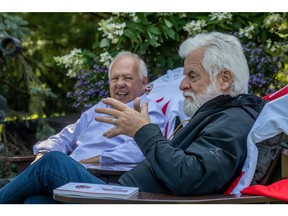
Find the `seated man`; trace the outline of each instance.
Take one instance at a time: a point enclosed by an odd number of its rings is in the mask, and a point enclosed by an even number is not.
[[[184,127],[169,141],[163,135],[158,125],[151,123],[148,113],[148,103],[144,102],[140,107],[140,98],[135,99],[134,110],[119,101],[112,98],[106,98],[101,101],[110,108],[97,108],[95,112],[110,116],[97,116],[95,120],[116,125],[103,134],[108,139],[121,134],[133,137],[146,158],[137,166],[120,177],[119,184],[126,186],[136,186],[141,191],[182,195],[189,195],[219,193],[223,193],[235,178],[239,176],[246,157],[247,146],[246,141],[249,132],[265,103],[261,98],[247,94],[248,90],[249,70],[240,42],[234,36],[216,32],[197,35],[183,42],[179,49],[180,56],[184,58],[184,78],[179,86],[185,98],[184,110],[187,116],[191,117],[190,122]],[[38,195],[42,202],[53,203],[52,194],[54,189],[69,182],[105,183],[87,171],[84,167],[64,154],[51,151],[19,175],[7,185],[0,190],[0,203],[22,203],[33,195]]]
[[[37,154],[36,161],[41,156],[48,151],[59,151],[69,155],[74,159],[83,163],[95,164],[99,163],[138,163],[144,159],[143,155],[133,138],[124,135],[120,135],[110,139],[103,136],[103,133],[112,127],[112,125],[95,121],[95,117],[103,114],[94,113],[95,108],[107,107],[103,102],[99,102],[81,115],[81,117],[73,124],[67,126],[59,133],[48,138],[47,140],[36,143],[33,148],[34,153]],[[151,121],[158,125],[163,132],[166,124],[166,120],[161,110],[157,103],[147,99],[144,93],[145,88],[148,81],[146,64],[136,55],[129,52],[120,52],[109,66],[109,88],[111,97],[124,103],[133,108],[133,100],[137,97],[141,97],[141,103],[144,101],[149,101],[149,114]]]

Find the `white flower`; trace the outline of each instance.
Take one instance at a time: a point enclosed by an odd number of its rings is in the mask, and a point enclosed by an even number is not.
[[[156,16],[159,17],[172,16],[173,16],[174,13],[172,12],[160,12],[156,13]]]
[[[283,43],[276,42],[274,41],[273,43],[271,39],[269,39],[265,42],[267,42],[267,45],[266,45],[268,49],[272,52],[275,52],[284,53],[288,52],[288,43],[283,44]]]
[[[245,29],[240,28],[239,31],[240,35],[244,35],[246,37],[250,39],[252,39],[254,32],[258,25],[254,23],[248,23],[251,25],[244,28]]]
[[[100,55],[101,58],[100,58],[99,62],[102,62],[104,66],[109,67],[110,62],[114,59],[112,57],[107,51],[101,54]]]
[[[187,14],[182,12],[183,13],[179,13],[179,18],[186,18],[187,16]]]
[[[82,54],[82,53],[81,49],[76,49],[71,50],[69,54],[59,57],[54,57],[54,59],[57,65],[64,65],[64,67],[68,69],[68,71],[66,75],[69,77],[76,77],[77,72],[82,68],[85,63],[85,60]]]
[[[132,13],[129,13],[129,16],[132,17],[133,22],[137,22],[136,23],[141,21],[139,19],[135,12]]]
[[[269,29],[269,32],[274,33],[278,31],[280,31],[284,29],[287,29],[286,17],[281,17],[281,15],[277,13],[273,13],[275,14],[271,14],[266,17],[263,22],[263,27]]]
[[[213,13],[212,13],[208,16],[212,19],[210,20],[216,20],[224,22],[224,20],[227,24],[231,24],[232,22],[232,13],[222,12],[215,12]]]
[[[98,30],[103,31],[104,35],[103,33],[104,38],[105,36],[113,42],[111,43],[115,43],[114,44],[118,42],[119,41],[119,37],[117,36],[122,36],[124,32],[125,26],[126,28],[126,23],[114,23],[114,21],[112,17],[111,18],[107,20],[103,20],[99,22],[99,26]]]
[[[266,45],[268,49],[270,49],[272,45],[272,41],[273,40],[270,39],[266,40],[267,43],[267,45]]]
[[[263,22],[263,25],[268,28],[270,27],[274,27],[276,24],[281,23],[282,20],[280,14],[276,13],[277,14],[273,13],[275,14],[271,14],[266,17]]]
[[[191,22],[186,24],[183,28],[186,32],[187,31],[190,36],[192,36],[198,33],[203,32],[203,28],[207,25],[205,20],[198,20],[196,21],[192,20]]]

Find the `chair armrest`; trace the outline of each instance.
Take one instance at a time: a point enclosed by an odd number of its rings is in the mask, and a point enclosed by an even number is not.
[[[288,149],[283,149],[281,153],[281,175],[282,179],[288,178]]]
[[[230,195],[220,194],[203,195],[193,196],[178,196],[174,195],[160,194],[144,192],[139,192],[139,194],[127,199],[91,198],[85,198],[77,196],[61,195],[54,194],[53,197],[56,200],[65,203],[91,204],[205,204],[231,204],[254,203],[260,203],[275,202],[279,203],[280,201],[269,197],[252,195],[236,195],[228,194]]]
[[[0,156],[0,162],[7,162],[12,163],[16,165],[17,173],[18,174],[19,174],[27,168],[35,158],[37,156],[33,155],[28,155],[30,156]]]
[[[31,155],[27,156],[0,156],[0,161],[5,162],[31,162],[34,160],[36,156],[34,155]]]

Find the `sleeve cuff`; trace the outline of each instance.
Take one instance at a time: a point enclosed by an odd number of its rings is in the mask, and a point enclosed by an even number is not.
[[[134,139],[143,153],[144,154],[150,147],[152,145],[156,142],[162,140],[166,140],[162,133],[160,129],[156,124],[151,123],[149,124],[144,126],[137,131],[134,137]]]

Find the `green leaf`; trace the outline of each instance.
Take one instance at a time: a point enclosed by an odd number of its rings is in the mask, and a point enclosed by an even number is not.
[[[148,31],[147,32],[148,34],[150,39],[153,37],[151,33]]]
[[[151,26],[149,27],[148,27],[147,31],[156,35],[162,34],[161,33],[161,32],[159,28],[155,26]]]
[[[103,38],[100,43],[100,48],[110,47],[108,46],[110,46],[110,42],[107,38]]]
[[[139,36],[135,33],[136,32],[130,29],[126,29],[124,33],[124,35],[131,39],[131,40],[136,43],[140,42],[138,41],[138,37],[136,36]]]
[[[169,35],[167,36],[174,40],[175,38],[176,33],[173,29],[169,28],[165,27],[167,26],[162,26],[162,28],[165,34]]]
[[[166,19],[164,19],[164,21],[167,27],[170,28],[174,25],[169,21]]]
[[[145,33],[145,26],[144,28],[142,24],[144,23],[139,24],[141,23],[129,22],[127,20],[126,24],[127,28],[126,26],[126,30],[129,29],[133,30],[135,33],[141,32],[139,33]]]
[[[156,37],[152,35],[150,39],[147,41],[149,41],[149,45],[150,43],[154,48],[156,46],[157,42],[156,38],[154,38]]]

